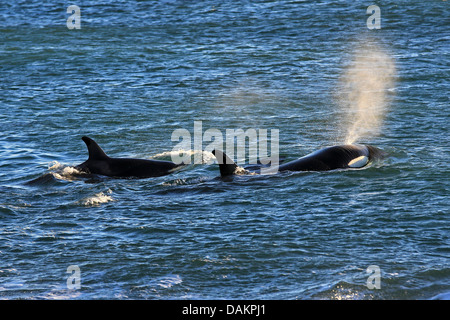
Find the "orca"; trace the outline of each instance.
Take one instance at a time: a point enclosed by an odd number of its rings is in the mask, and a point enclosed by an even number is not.
[[[350,144],[352,145],[342,145],[332,146],[321,149],[295,160],[279,165],[276,172],[293,171],[326,171],[340,169],[353,169],[362,168],[368,165],[374,158],[381,158],[384,154],[381,150],[375,147],[368,145]],[[212,152],[215,156],[219,164],[220,173],[222,177],[230,176],[242,173],[236,163],[220,150],[213,150]],[[244,174],[249,172],[244,170]]]
[[[83,136],[82,139],[88,148],[89,156],[88,160],[77,166],[75,168],[89,174],[101,175],[110,177],[123,178],[142,178],[157,177],[167,175],[183,165],[184,164],[178,164],[168,161],[142,159],[116,158],[109,157],[95,141],[87,136]]]

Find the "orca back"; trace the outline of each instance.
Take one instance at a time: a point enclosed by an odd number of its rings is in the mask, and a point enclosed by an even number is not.
[[[88,160],[75,167],[87,173],[122,178],[130,177],[137,178],[141,178],[156,177],[166,175],[172,173],[175,168],[182,166],[169,161],[165,161],[144,159],[116,158],[109,157],[94,140],[85,136],[82,139],[88,148],[89,156]]]

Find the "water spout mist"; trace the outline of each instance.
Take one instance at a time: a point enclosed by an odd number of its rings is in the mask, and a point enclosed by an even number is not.
[[[381,132],[383,120],[388,109],[391,96],[389,92],[393,87],[396,70],[393,58],[384,50],[379,46],[373,43],[359,44],[358,49],[354,53],[352,61],[346,69],[341,77],[341,90],[338,98],[340,107],[344,117],[341,130],[345,132],[345,143],[350,144],[365,138],[372,138]]]

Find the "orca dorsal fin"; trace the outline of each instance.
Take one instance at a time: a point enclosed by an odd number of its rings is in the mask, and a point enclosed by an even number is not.
[[[215,156],[218,162],[221,176],[224,177],[228,176],[233,175],[238,167],[235,162],[226,155],[226,154],[219,150],[213,150],[212,152]]]
[[[89,160],[98,160],[107,159],[109,158],[106,154],[96,142],[92,139],[86,136],[83,136],[82,139],[85,142],[88,149],[89,155]]]

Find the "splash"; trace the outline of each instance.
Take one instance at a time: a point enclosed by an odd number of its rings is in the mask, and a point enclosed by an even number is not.
[[[339,94],[338,100],[344,117],[342,132],[346,131],[345,136],[345,143],[350,144],[362,139],[373,138],[381,133],[382,126],[385,115],[388,109],[396,71],[394,60],[382,47],[372,42],[362,43],[358,43],[358,48],[354,53],[352,61],[346,69],[341,79],[342,86],[342,90]]]
[[[63,165],[57,161],[53,161],[49,166],[48,170],[50,171],[54,178],[61,180],[71,181],[75,179],[76,175],[79,175],[84,173],[74,167],[68,166]]]
[[[111,196],[107,195],[112,193],[113,192],[109,189],[105,192],[100,192],[91,196],[85,198],[79,201],[79,205],[80,204],[84,206],[99,206],[100,204],[107,203],[115,200]]]
[[[72,181],[77,179],[77,176],[83,175],[84,173],[74,167],[68,166],[62,164],[57,161],[55,161],[48,165],[48,172],[32,180],[25,182],[25,185],[34,186],[46,185],[50,185],[55,183],[59,180],[68,181]]]

